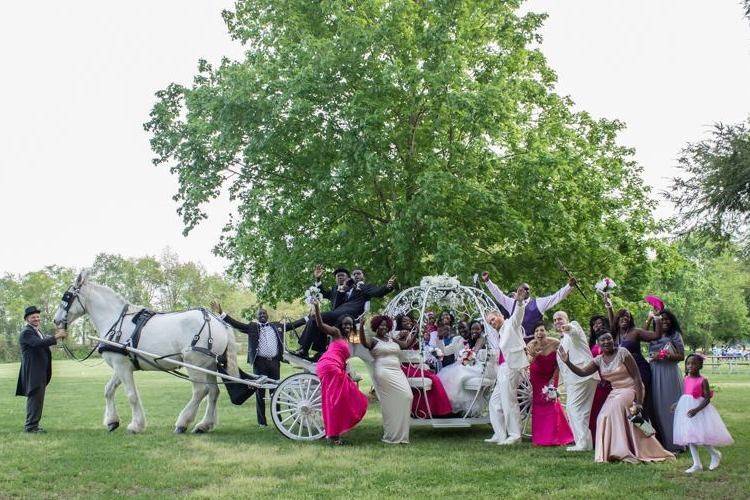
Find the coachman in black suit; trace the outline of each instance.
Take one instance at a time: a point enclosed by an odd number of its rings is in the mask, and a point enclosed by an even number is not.
[[[336,325],[343,317],[348,316],[355,321],[364,313],[366,304],[373,298],[383,297],[395,288],[395,277],[391,277],[386,285],[378,286],[366,283],[363,270],[355,269],[348,280],[342,285],[334,286],[329,292],[325,293],[320,281],[316,281],[316,286],[321,289],[322,297],[330,299],[332,310],[321,315],[325,324]],[[324,352],[326,348],[326,338],[318,328],[316,322],[310,321],[307,325],[300,339],[300,349],[294,354],[307,358],[311,346],[318,354],[314,359]],[[337,269],[334,273],[338,281],[341,273],[349,273],[344,269]],[[315,278],[319,280],[319,267],[316,267]]]
[[[58,339],[64,339],[67,335],[62,329],[53,336],[42,334],[39,329],[40,321],[40,312],[34,305],[25,309],[24,318],[27,322],[26,326],[22,329],[19,340],[21,352],[21,362],[16,392],[16,396],[27,396],[27,412],[24,430],[32,433],[45,431],[39,425],[43,409],[46,387],[50,382],[52,374],[50,347],[56,344]]]
[[[217,314],[221,314],[222,319],[235,328],[248,336],[248,363],[253,366],[253,373],[266,376],[278,380],[280,376],[280,363],[283,357],[284,345],[284,331],[298,328],[306,323],[307,318],[288,323],[274,322],[268,322],[268,315],[266,309],[260,308],[257,313],[257,321],[246,323],[235,320],[227,314],[222,314],[221,306],[217,303],[212,303],[212,308]],[[265,389],[258,388],[255,393],[258,424],[262,426],[267,426],[265,411]]]

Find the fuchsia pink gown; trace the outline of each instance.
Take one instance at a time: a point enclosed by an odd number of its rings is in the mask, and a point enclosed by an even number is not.
[[[346,371],[346,362],[350,355],[349,346],[346,340],[340,339],[332,342],[316,364],[316,372],[321,382],[322,394],[322,412],[326,438],[339,436],[355,427],[364,417],[368,405],[367,398],[350,378]]]
[[[413,396],[411,411],[412,416],[419,418],[430,418],[430,415],[435,416],[443,416],[452,413],[452,406],[441,379],[433,371],[408,364],[401,364],[402,370],[408,378],[414,378],[423,377],[432,380],[432,386],[430,390],[426,391],[416,388],[412,388]]]
[[[557,400],[550,401],[542,393],[542,389],[549,384],[557,368],[556,350],[548,354],[536,356],[530,366],[530,379],[532,387],[532,444],[539,446],[557,446],[564,445],[574,442],[574,437],[567,421],[563,408]],[[556,378],[553,383],[557,385]]]

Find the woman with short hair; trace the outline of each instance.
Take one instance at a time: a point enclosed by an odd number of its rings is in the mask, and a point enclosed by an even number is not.
[[[375,334],[371,339],[366,338],[364,328],[364,321],[360,323],[360,343],[370,350],[374,360],[374,369],[373,376],[376,393],[381,404],[384,432],[382,441],[389,444],[409,443],[410,414],[413,396],[406,377],[401,368],[399,353],[402,348],[406,349],[412,341],[411,333],[405,340],[392,339],[389,334],[393,326],[393,321],[389,316],[379,315],[372,318],[370,325]]]

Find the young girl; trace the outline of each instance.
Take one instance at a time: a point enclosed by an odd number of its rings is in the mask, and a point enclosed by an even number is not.
[[[718,468],[722,455],[714,446],[724,446],[732,444],[733,440],[716,409],[709,403],[713,394],[710,390],[708,380],[700,375],[703,364],[703,358],[696,354],[691,354],[685,360],[686,374],[683,393],[676,405],[673,429],[673,440],[675,444],[688,446],[694,462],[692,466],[684,472],[690,474],[703,470],[698,451],[698,446],[705,446],[711,455],[710,470]]]

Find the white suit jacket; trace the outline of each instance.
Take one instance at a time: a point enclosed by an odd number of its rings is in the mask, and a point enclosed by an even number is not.
[[[487,330],[488,344],[493,348],[498,348],[502,351],[505,362],[510,369],[520,369],[529,365],[525,350],[526,346],[524,339],[524,331],[522,325],[526,304],[526,302],[515,307],[514,311],[510,318],[506,320],[498,332],[488,324]]]
[[[593,359],[584,331],[577,321],[571,321],[571,331],[562,335],[561,344],[564,350],[568,352],[571,363],[579,367],[583,367],[592,361]],[[598,372],[586,377],[579,377],[570,370],[566,364],[562,362],[558,355],[557,359],[560,372],[564,380],[572,382],[580,382],[591,379],[600,380]]]

